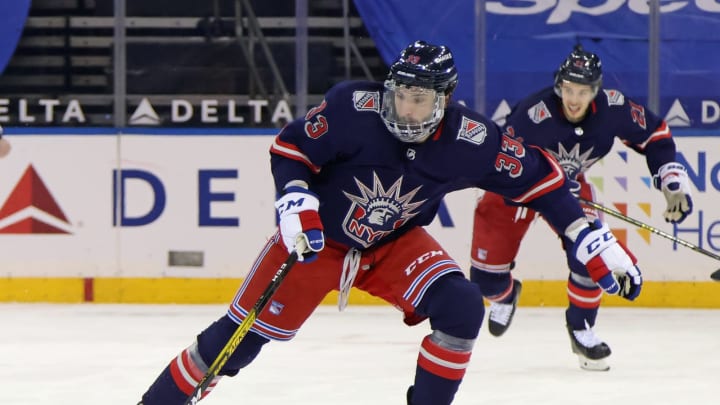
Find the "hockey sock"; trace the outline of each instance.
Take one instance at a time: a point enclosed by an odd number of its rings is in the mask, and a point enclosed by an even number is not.
[[[594,326],[603,293],[603,290],[597,287],[594,282],[591,286],[582,285],[576,281],[571,277],[568,281],[568,291],[569,305],[566,311],[566,322],[575,330],[585,329],[586,321],[590,327]]]
[[[231,319],[227,316],[223,316],[199,335],[197,339],[198,343],[198,350],[202,358],[207,362],[208,366],[211,365],[217,355],[227,342],[235,331],[238,325]],[[269,342],[267,338],[260,336],[251,330],[243,339],[221,370],[220,375],[235,376],[238,371],[251,363],[259,353],[263,345]]]
[[[207,369],[204,364],[198,364],[196,360],[198,356],[197,351],[197,345],[194,344],[184,350],[174,359],[170,363],[162,372],[143,396],[142,401],[143,405],[179,405],[184,404],[185,400],[191,395],[195,387],[203,377]],[[217,376],[212,382],[205,393],[203,394],[203,398],[212,390],[221,377]]]
[[[441,331],[447,335],[463,339],[474,340],[478,335],[484,315],[483,298],[477,285],[468,281],[464,276],[458,273],[453,273],[441,277],[431,285],[416,310],[417,313],[428,317],[433,331]]]
[[[477,285],[470,282],[461,275],[450,274],[442,277],[434,282],[417,308],[418,314],[428,315],[433,333],[423,339],[419,353],[414,386],[411,401],[412,405],[441,405],[450,404],[459,387],[470,359],[471,354],[484,314],[484,308],[480,291]]]
[[[513,280],[509,271],[500,273],[487,271],[471,266],[470,271],[470,279],[479,286],[483,296],[494,302],[510,303],[513,298],[512,292],[513,286]]]
[[[471,356],[471,351],[456,351],[441,346],[433,341],[432,336],[426,336],[422,343],[417,366],[414,387],[411,400],[411,405],[440,405],[451,404],[464,375]]]
[[[168,405],[183,404],[192,393],[197,385],[204,376],[208,369],[237,327],[236,323],[224,316],[204,330],[198,337],[196,342],[181,352],[164,370],[143,396],[143,405]],[[223,375],[233,376],[242,368],[248,365],[257,355],[263,346],[268,340],[252,332],[249,332],[223,367],[219,375],[213,380],[203,396],[207,395],[218,382]]]

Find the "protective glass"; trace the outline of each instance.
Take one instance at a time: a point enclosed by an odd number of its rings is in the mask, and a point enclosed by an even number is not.
[[[381,116],[388,130],[402,142],[417,143],[425,141],[435,130],[444,116],[445,102],[445,95],[434,90],[415,86],[397,85],[394,80],[386,80],[383,101],[381,109]]]

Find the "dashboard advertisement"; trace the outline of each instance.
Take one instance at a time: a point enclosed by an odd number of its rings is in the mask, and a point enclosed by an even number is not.
[[[148,132],[117,136],[110,134],[26,134],[12,137],[13,152],[0,161],[0,243],[3,253],[3,273],[8,277],[242,278],[246,275],[257,253],[275,230],[274,188],[269,168],[269,146],[273,138],[269,133],[206,135]],[[709,147],[706,137],[678,137],[678,160],[688,168],[696,210],[681,225],[666,224],[661,216],[666,204],[662,194],[653,188],[643,157],[617,143],[612,153],[589,170],[587,178],[596,187],[601,204],[716,254],[720,253],[720,212],[716,207],[720,192],[720,155],[717,148]],[[717,261],[608,215],[605,219],[638,256],[647,280],[706,281]],[[448,195],[430,230],[465,269],[469,266],[469,251],[474,203],[483,190],[467,190]],[[521,247],[517,271],[522,278],[564,280],[568,276],[559,242],[541,218],[537,220]]]

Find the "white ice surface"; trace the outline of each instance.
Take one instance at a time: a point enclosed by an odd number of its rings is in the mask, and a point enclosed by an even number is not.
[[[601,309],[596,331],[613,349],[610,372],[582,372],[570,350],[562,308],[538,308],[520,307],[510,330],[502,338],[491,337],[484,326],[475,348],[471,364],[454,404],[462,405],[489,404],[720,404],[720,311],[618,308]],[[192,341],[196,333],[225,312],[224,305],[100,305],[0,304],[0,385],[3,404],[133,405],[171,358]],[[202,404],[215,405],[302,405],[405,404],[405,390],[412,381],[419,342],[428,331],[427,322],[410,329],[402,323],[400,313],[389,307],[349,307],[342,313],[329,306],[319,308],[292,342],[270,342],[255,362],[234,378],[225,378]]]

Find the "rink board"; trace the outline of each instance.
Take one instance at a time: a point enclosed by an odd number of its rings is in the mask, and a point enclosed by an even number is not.
[[[104,303],[193,304],[223,304],[231,301],[242,279],[154,278],[108,278],[90,279],[66,278],[0,278],[0,302]],[[647,281],[644,286],[642,296],[632,303],[614,296],[603,296],[603,306],[625,306],[671,308],[720,308],[720,282]],[[523,291],[519,306],[543,306],[554,307],[567,305],[566,282],[559,280],[523,280]],[[350,296],[349,305],[387,305],[384,301],[354,288]],[[323,300],[322,305],[337,305],[337,292],[332,292]]]
[[[208,135],[198,131],[151,130],[118,136],[114,133],[15,133],[9,128],[7,137],[14,149],[0,164],[0,247],[3,264],[0,300],[28,302],[228,302],[263,245],[275,230],[274,191],[270,174],[268,149],[273,137],[265,131],[240,131]],[[720,189],[720,139],[716,137],[677,137],[679,158],[690,170],[696,211],[678,228],[663,222],[661,214],[666,202],[660,192],[652,189],[643,158],[621,145],[589,171],[589,179],[597,188],[601,203],[716,254],[720,253],[720,209],[716,208]],[[606,220],[638,257],[648,286],[637,305],[654,306],[720,307],[720,284],[709,281],[708,274],[720,267],[720,262],[609,216]],[[542,220],[537,220],[524,240],[514,274],[527,283],[522,302],[527,305],[564,305],[567,271],[559,242]],[[428,228],[465,270],[468,266],[473,207],[482,190],[467,190],[447,196],[440,215]],[[355,303],[376,303],[375,299],[357,293]]]

